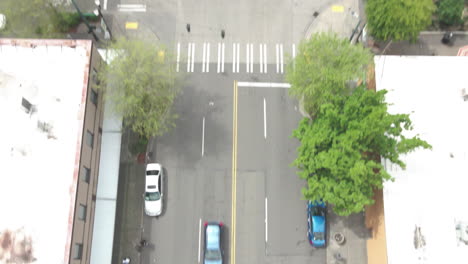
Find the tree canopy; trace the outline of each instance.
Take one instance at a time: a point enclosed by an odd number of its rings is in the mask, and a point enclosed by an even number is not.
[[[305,118],[301,121],[297,129],[293,132],[293,136],[300,140],[301,145],[298,149],[298,158],[292,163],[299,168],[298,174],[302,178],[307,180],[308,187],[302,190],[304,197],[309,200],[321,199],[333,205],[334,211],[341,216],[362,211],[366,205],[373,204],[373,189],[378,188],[383,188],[383,182],[392,178],[385,170],[378,160],[379,155],[404,169],[406,164],[400,159],[400,155],[410,152],[417,148],[432,148],[429,144],[417,136],[409,138],[405,137],[404,132],[412,129],[412,124],[408,114],[398,114],[392,115],[387,112],[387,105],[384,101],[385,90],[377,92],[367,90],[363,87],[359,87],[349,96],[336,97],[332,101],[321,106],[319,114],[316,119],[312,120]]]
[[[368,65],[372,63],[372,55],[369,50],[359,45],[351,45],[347,39],[343,39],[334,34],[324,33],[318,33],[313,35],[310,39],[302,42],[299,46],[298,54],[288,66],[286,78],[291,85],[290,95],[302,101],[306,112],[312,116],[316,115],[321,105],[328,102],[336,95],[346,94],[350,93],[349,85],[350,81],[364,78],[366,71]]]
[[[119,38],[115,43],[111,44],[108,50],[115,53],[107,55],[113,57],[112,61],[99,72],[99,79],[105,81],[100,83],[100,88],[105,89],[105,100],[113,102],[114,110],[123,116],[126,124],[130,126],[134,132],[145,138],[162,135],[173,127],[176,116],[171,110],[174,101],[180,90],[177,76],[173,62],[173,57],[164,46],[144,40]]]
[[[365,8],[367,17],[368,24],[367,24],[371,34],[377,39],[385,41],[390,40],[400,41],[401,40],[408,40],[415,41],[421,31],[427,28],[432,22],[431,18],[435,8],[433,0],[368,0]]]
[[[4,36],[14,37],[45,38],[63,37],[63,33],[67,31],[70,26],[79,23],[79,18],[78,14],[65,12],[64,5],[50,0],[2,0],[0,4],[0,13],[4,14],[6,18],[6,25],[4,29],[0,30],[0,34]]]

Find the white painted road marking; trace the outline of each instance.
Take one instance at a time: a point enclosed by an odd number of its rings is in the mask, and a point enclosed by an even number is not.
[[[249,49],[249,44],[246,44],[246,72],[249,73],[250,71],[250,65],[249,61],[250,59],[249,52],[250,54]]]
[[[259,51],[260,50],[259,54],[260,52],[260,73],[263,73],[263,47],[261,43],[259,46],[260,47]]]
[[[202,126],[202,156],[204,156],[204,146],[205,130],[205,117],[203,117]]]
[[[233,52],[232,67],[232,71],[234,74],[236,67],[235,69],[236,63],[236,45],[237,44],[233,43]]]
[[[221,72],[224,72],[224,65],[225,59],[224,61],[225,56],[224,58],[225,52],[225,43],[222,43],[222,59],[221,68]]]
[[[207,49],[206,64],[206,72],[209,72],[210,56],[210,43],[207,43]]]
[[[250,44],[250,65],[251,63],[250,68],[250,72],[253,73],[253,57],[254,59],[253,52],[254,54],[253,44]]]
[[[267,136],[267,127],[266,112],[266,100],[264,97],[264,137],[266,140]]]
[[[238,42],[237,47],[237,73],[239,73],[239,69],[240,55],[240,45]]]
[[[280,45],[276,44],[276,72],[279,73],[279,46]]]
[[[178,42],[177,47],[177,62],[176,71],[179,72],[179,68],[180,56],[180,42]]]
[[[198,253],[198,263],[200,263],[201,247],[201,217],[199,220],[199,238]]]
[[[105,0],[104,1],[103,7],[105,11],[106,9],[107,11],[107,2],[109,1]]]
[[[217,73],[221,72],[220,71],[221,55],[221,43],[218,43],[218,50],[217,65]]]
[[[267,61],[267,48],[266,44],[262,44],[264,45],[264,50],[263,48],[264,54],[264,73],[267,73],[267,64],[268,66]]]
[[[280,44],[280,63],[281,63],[280,65],[281,73],[283,73],[284,60],[283,59],[283,44]]]
[[[205,72],[205,67],[206,51],[206,42],[204,42],[203,45],[202,61],[202,72]]]
[[[268,201],[266,196],[265,198],[265,242],[269,241],[268,240]]]
[[[125,12],[146,12],[146,5],[144,4],[118,4],[117,7],[118,11]]]
[[[268,88],[289,88],[292,86],[288,83],[276,83],[258,82],[238,82],[238,87],[249,87]]]
[[[191,72],[194,72],[194,67],[195,51],[195,43],[192,43],[192,52],[191,67]]]
[[[191,51],[191,46],[192,46],[190,42],[188,45],[188,52],[187,67],[187,72],[190,72],[190,64],[191,66],[190,62],[191,56],[190,57]]]

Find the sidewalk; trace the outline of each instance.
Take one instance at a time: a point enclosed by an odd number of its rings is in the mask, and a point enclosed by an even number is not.
[[[354,214],[347,217],[338,216],[330,210],[327,217],[329,232],[329,238],[327,248],[327,264],[341,263],[352,264],[363,264],[367,263],[367,241],[370,236],[370,232],[365,226],[365,218],[364,213]],[[306,34],[305,38],[309,38],[313,34],[319,32],[334,32],[340,37],[349,39],[360,20],[364,18],[361,15],[363,7],[359,0],[339,0],[321,13],[317,17],[311,24]],[[338,232],[345,236],[345,242],[340,246],[333,238],[334,234]],[[338,254],[343,258],[342,262],[336,260],[334,255]],[[361,21],[359,28],[364,26],[365,21]],[[354,37],[357,38],[357,31]]]
[[[117,206],[116,213],[116,218],[113,254],[112,262],[120,264],[124,257],[130,257],[132,264],[141,264],[140,253],[135,249],[142,237],[143,219],[144,212],[143,211],[144,203],[143,196],[145,180],[144,174],[145,169],[143,164],[137,164],[136,155],[129,153],[129,147],[132,143],[135,137],[128,129],[125,129],[122,136],[121,158],[120,163]]]
[[[321,13],[316,18],[310,25],[304,37],[308,39],[312,34],[320,32],[334,32],[340,37],[349,39],[352,33],[356,26],[362,18],[359,14],[360,10],[359,0],[338,0],[332,5],[331,5]],[[361,21],[360,27],[362,27],[365,21]]]

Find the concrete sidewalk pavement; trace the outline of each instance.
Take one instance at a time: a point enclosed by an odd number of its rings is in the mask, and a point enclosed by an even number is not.
[[[370,236],[370,232],[365,226],[365,220],[364,213],[354,214],[347,217],[338,216],[330,210],[328,213],[328,228],[327,263],[330,264],[340,263],[353,264],[363,264],[367,263],[367,240]],[[335,2],[326,9],[321,12],[311,24],[304,37],[308,39],[312,34],[320,32],[334,32],[340,37],[349,39],[359,22],[362,18],[360,13],[363,8],[362,3],[358,0],[340,0]],[[344,234],[345,240],[344,244],[339,245],[333,238],[336,233]],[[341,261],[334,257],[338,254],[343,258]],[[361,21],[359,28],[364,26],[365,21]],[[358,29],[354,37],[359,33]]]
[[[338,0],[331,5],[320,13],[318,13],[316,19],[311,22],[304,38],[308,39],[312,34],[320,32],[331,32],[336,33],[339,37],[348,38],[351,36],[353,31],[359,22],[361,18],[359,14],[360,6],[359,0]],[[361,22],[361,26],[362,26],[364,22]]]
[[[129,148],[137,138],[129,129],[124,129],[122,137],[121,157],[120,164],[116,217],[115,230],[114,234],[113,263],[122,263],[123,257],[129,257],[132,264],[141,263],[141,253],[137,251],[137,246],[141,240],[143,231],[144,203],[143,197],[145,180],[145,168],[144,164],[138,164],[136,155],[130,153]]]

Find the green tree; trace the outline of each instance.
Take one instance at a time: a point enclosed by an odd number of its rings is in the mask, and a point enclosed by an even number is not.
[[[439,18],[441,22],[447,25],[452,25],[461,23],[463,21],[462,16],[463,10],[464,8],[464,4],[463,0],[441,0],[437,2],[437,11]]]
[[[431,16],[435,10],[435,6],[432,0],[368,0],[365,8],[367,17],[368,24],[367,24],[371,34],[376,38],[384,41],[391,40],[399,41],[402,40],[408,40],[415,41],[421,31],[428,27],[431,23]]]
[[[346,39],[339,38],[336,34],[320,33],[312,35],[310,39],[302,42],[299,46],[298,54],[295,58],[288,66],[286,78],[291,85],[290,95],[302,101],[305,109],[307,113],[314,117],[321,105],[328,102],[335,96],[349,94],[350,90],[349,85],[350,81],[364,78],[366,71],[368,65],[372,63],[372,56],[371,52],[360,45],[353,45]]]
[[[65,6],[52,0],[2,0],[0,4],[0,13],[4,14],[7,22],[6,27],[0,31],[0,35],[4,36],[13,37],[40,38],[53,38],[64,37],[64,33],[68,31],[72,27],[76,25],[80,22],[80,16],[76,13],[65,12]]]
[[[411,130],[412,126],[409,115],[403,114],[392,115],[387,112],[387,105],[384,101],[385,91],[376,92],[367,90],[362,86],[357,88],[349,97],[337,97],[330,103],[322,105],[318,117],[312,121],[305,117],[293,133],[294,137],[300,140],[301,145],[298,149],[298,158],[292,163],[299,168],[298,175],[307,181],[309,187],[302,190],[304,197],[309,200],[321,199],[333,205],[333,210],[340,215],[346,215],[362,211],[366,205],[373,204],[373,189],[378,188],[383,188],[383,182],[392,178],[385,170],[378,160],[379,155],[404,169],[406,164],[400,159],[400,154],[408,153],[419,147],[426,148],[432,148],[429,144],[418,137],[407,138],[401,133],[407,130]]]
[[[113,57],[112,61],[101,69],[98,74],[100,82],[99,87],[105,91],[105,101],[112,101],[116,112],[122,115],[126,124],[130,126],[133,131],[145,138],[161,135],[173,127],[176,114],[172,113],[171,109],[175,99],[179,92],[179,83],[173,62],[173,58],[164,46],[145,40],[119,38],[109,46],[107,55]]]

